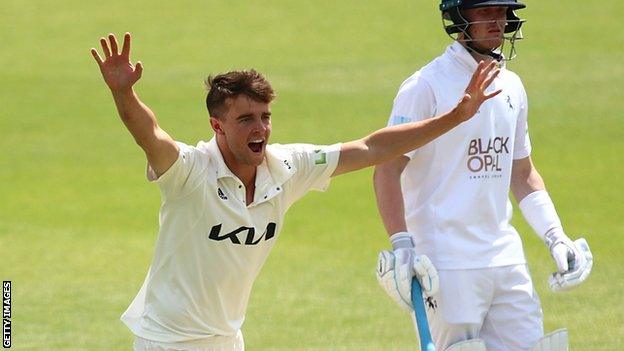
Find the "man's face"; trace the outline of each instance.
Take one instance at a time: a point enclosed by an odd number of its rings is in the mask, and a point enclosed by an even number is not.
[[[480,7],[482,8],[467,9],[462,11],[465,18],[470,22],[480,22],[469,26],[468,32],[474,41],[472,42],[476,47],[489,50],[495,49],[502,45],[507,16],[507,7]]]
[[[215,132],[225,137],[227,150],[221,150],[226,158],[232,159],[240,166],[257,166],[261,164],[264,158],[265,151],[271,131],[271,120],[270,103],[265,103],[256,101],[243,94],[225,100],[225,108],[227,111],[223,117],[219,118],[211,118],[211,123]]]

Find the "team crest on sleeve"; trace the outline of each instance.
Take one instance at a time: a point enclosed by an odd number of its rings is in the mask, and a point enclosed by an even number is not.
[[[391,118],[392,123],[390,124],[395,125],[403,124],[407,123],[411,121],[411,119],[405,116],[397,115],[396,115]]]
[[[321,150],[319,149],[315,150],[314,151],[314,163],[315,165],[319,165],[326,164],[327,160],[327,154]]]

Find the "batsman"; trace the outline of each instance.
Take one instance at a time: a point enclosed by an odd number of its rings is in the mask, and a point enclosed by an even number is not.
[[[379,210],[394,250],[381,252],[378,261],[378,280],[391,297],[406,310],[412,311],[410,283],[413,275],[420,280],[426,299],[427,318],[437,350],[487,350],[492,351],[567,350],[567,331],[561,330],[544,336],[542,310],[527,265],[520,236],[510,222],[513,208],[508,196],[511,190],[525,219],[545,244],[555,262],[556,270],[548,279],[552,291],[566,290],[580,284],[590,275],[593,259],[585,239],[573,241],[566,234],[541,176],[531,158],[531,144],[527,127],[528,106],[527,95],[520,78],[505,66],[516,55],[515,43],[522,38],[521,29],[524,22],[515,12],[526,7],[516,0],[442,0],[440,6],[445,31],[453,40],[444,53],[416,72],[400,86],[388,124],[393,126],[427,119],[454,106],[480,61],[495,62],[502,70],[491,86],[502,93],[484,103],[472,119],[424,146],[376,167],[374,181]],[[439,274],[433,276],[434,266]]]

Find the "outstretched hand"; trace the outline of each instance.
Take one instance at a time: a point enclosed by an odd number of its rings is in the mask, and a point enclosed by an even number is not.
[[[467,120],[474,116],[483,102],[497,95],[502,91],[500,89],[488,94],[485,92],[500,72],[496,65],[496,61],[492,61],[488,64],[481,60],[472,76],[471,80],[465,90],[465,94],[461,99],[456,109],[462,116],[463,120]]]
[[[124,37],[123,47],[119,54],[117,40],[113,34],[109,34],[108,38],[109,42],[104,38],[100,38],[100,42],[104,55],[104,60],[95,48],[90,49],[92,54],[99,67],[105,82],[112,92],[118,92],[130,90],[135,83],[140,79],[143,69],[143,67],[140,61],[133,65],[130,61],[130,46],[131,36],[127,32]]]

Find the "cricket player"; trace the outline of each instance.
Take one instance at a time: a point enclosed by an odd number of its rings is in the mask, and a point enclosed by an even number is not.
[[[449,111],[434,118],[379,130],[359,140],[325,146],[303,144],[268,145],[272,127],[270,105],[275,95],[270,83],[256,71],[234,71],[208,78],[206,103],[214,136],[210,141],[191,146],[176,141],[159,126],[153,112],[140,101],[132,86],[140,79],[143,69],[142,63],[132,64],[130,60],[130,34],[126,33],[121,51],[113,34],[100,40],[104,58],[94,49],[90,50],[111,92],[121,120],[147,157],[147,179],[157,184],[161,192],[160,229],[152,262],[143,286],[121,319],[136,336],[134,350],[244,350],[244,343],[241,331],[252,285],[279,234],[285,213],[292,204],[312,189],[325,190],[332,177],[386,161],[423,145],[472,117],[483,102],[497,95],[500,91],[485,92],[500,70],[493,64],[480,63],[466,89]],[[420,279],[424,282],[437,281],[434,267],[421,265]]]
[[[427,314],[436,348],[442,351],[461,341],[481,338],[489,351],[526,351],[540,344],[543,336],[542,310],[528,270],[520,237],[510,222],[512,209],[508,194],[511,190],[526,220],[545,243],[557,266],[557,272],[550,277],[550,287],[556,291],[570,288],[583,282],[591,271],[592,257],[585,240],[573,242],[565,233],[543,181],[531,158],[531,146],[527,125],[528,97],[519,77],[506,68],[506,62],[515,55],[515,41],[521,38],[520,29],[524,21],[515,13],[526,6],[515,0],[442,0],[440,7],[447,32],[454,40],[444,53],[412,75],[400,86],[388,124],[393,126],[422,121],[453,107],[481,61],[496,62],[502,70],[491,86],[502,93],[482,105],[473,118],[428,144],[375,167],[374,182],[379,210],[394,249],[380,254],[378,264],[378,280],[391,297],[407,310],[411,310],[409,269],[418,261],[429,260],[438,271],[439,289],[435,292],[425,290]]]

